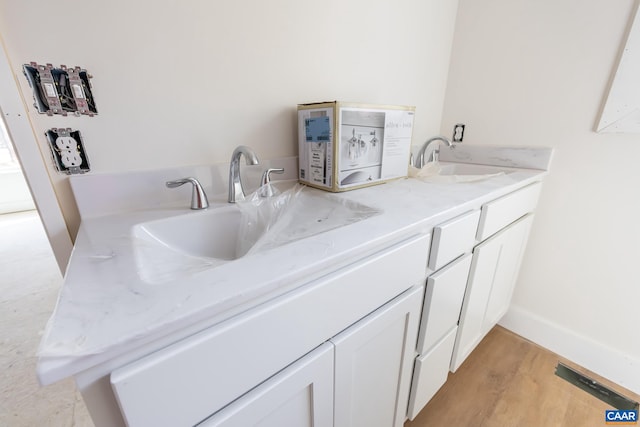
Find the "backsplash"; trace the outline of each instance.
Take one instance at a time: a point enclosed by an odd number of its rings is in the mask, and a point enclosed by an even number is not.
[[[69,177],[71,185],[81,218],[109,215],[158,207],[188,206],[191,195],[191,186],[185,186],[171,190],[164,185],[166,181],[187,177],[199,179],[211,203],[226,202],[228,186],[229,163],[220,163],[211,165],[185,166],[167,169],[143,171],[93,174]],[[278,176],[278,180],[297,179],[297,157],[286,157],[286,158],[262,161],[258,166],[242,166],[242,180],[247,192],[254,191],[259,185],[262,172],[270,167],[281,167],[285,169],[284,174]]]
[[[468,163],[532,169],[548,170],[552,157],[552,153],[553,149],[549,147],[515,147],[476,145],[470,145],[464,144],[455,144],[455,148],[451,149],[445,147],[440,149],[440,160],[448,162]]]

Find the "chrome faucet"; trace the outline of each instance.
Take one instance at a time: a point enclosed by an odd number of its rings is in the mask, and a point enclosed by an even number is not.
[[[428,161],[438,162],[439,158],[439,148],[438,144],[441,142],[445,144],[446,146],[451,147],[453,146],[451,141],[447,137],[441,136],[437,136],[427,140],[423,145],[419,151],[415,160],[414,166],[418,168],[422,168],[425,164],[425,157],[427,150],[430,146],[435,146],[431,152]]]
[[[191,209],[196,210],[206,209],[210,206],[206,195],[201,185],[197,179],[192,177],[188,177],[180,179],[166,182],[166,186],[169,188],[175,188],[187,183],[193,184],[191,205]]]
[[[246,146],[238,146],[234,151],[231,158],[229,173],[229,186],[228,203],[234,203],[238,200],[244,200],[245,196],[240,176],[240,157],[244,154],[247,165],[258,165],[259,161],[252,149]]]

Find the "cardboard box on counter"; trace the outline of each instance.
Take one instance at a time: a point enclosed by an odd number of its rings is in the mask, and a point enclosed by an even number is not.
[[[331,192],[340,192],[382,183],[390,180],[407,176],[413,126],[415,107],[349,103],[335,101],[298,105],[299,182]]]

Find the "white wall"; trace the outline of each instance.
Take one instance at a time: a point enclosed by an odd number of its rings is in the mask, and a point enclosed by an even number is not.
[[[551,173],[546,181],[507,324],[516,327],[518,332],[572,358],[594,370],[640,392],[640,309],[640,280],[638,276],[640,257],[640,135],[597,134],[593,132],[634,8],[635,0],[572,0],[554,1],[506,0],[460,0],[442,129],[446,134],[457,121],[467,123],[465,138],[468,144],[504,144],[552,146],[555,150]]]
[[[93,172],[123,171],[208,163],[227,162],[235,145],[245,144],[254,147],[262,159],[297,155],[295,115],[297,103],[331,100],[409,105],[417,106],[414,138],[421,140],[439,131],[457,3],[451,0],[362,0],[313,2],[302,0],[242,1],[178,0],[117,0],[102,2],[79,0],[0,0],[0,29],[14,73],[21,73],[21,64],[31,62],[85,66],[94,77],[92,81],[99,115],[95,117],[47,117],[34,112],[26,78],[18,76],[29,107],[33,125],[48,160],[44,131],[52,127],[70,127],[81,130]],[[47,164],[72,235],[79,221],[66,178],[53,170],[52,164]]]

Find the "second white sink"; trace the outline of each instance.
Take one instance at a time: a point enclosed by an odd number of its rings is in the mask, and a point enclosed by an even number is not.
[[[515,170],[513,169],[496,166],[474,164],[458,163],[448,163],[440,162],[439,165],[440,169],[438,173],[440,175],[458,175],[462,176],[467,175],[491,175],[501,173],[509,174]]]
[[[474,182],[483,180],[498,176],[512,173],[518,170],[514,168],[486,165],[461,163],[433,162],[429,162],[421,169],[412,168],[409,175],[424,182],[445,184]]]

